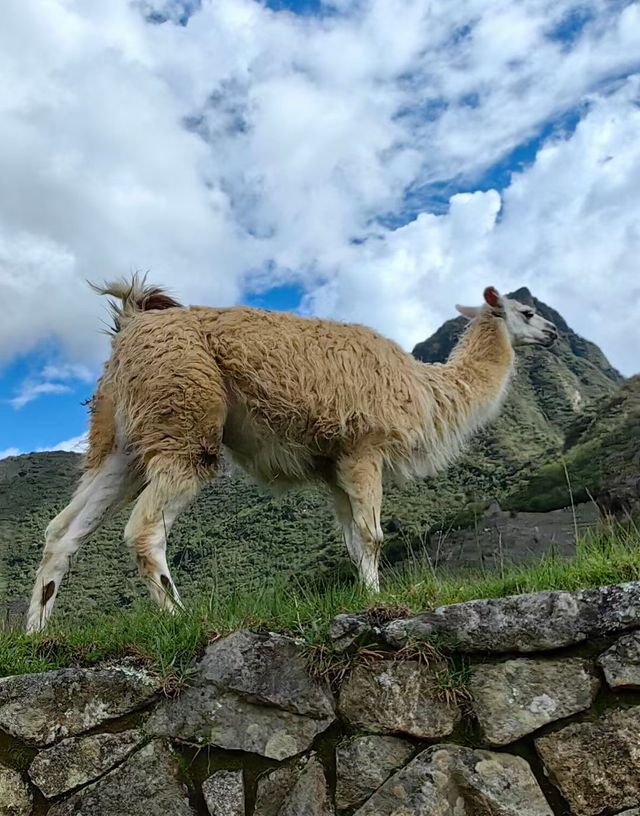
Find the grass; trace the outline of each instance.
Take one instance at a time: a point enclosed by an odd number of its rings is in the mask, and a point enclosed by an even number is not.
[[[192,600],[185,611],[171,618],[142,601],[129,610],[102,614],[90,622],[74,626],[70,619],[53,625],[44,635],[30,636],[17,632],[0,631],[0,676],[37,672],[72,665],[89,665],[125,657],[134,657],[162,676],[168,690],[185,681],[195,658],[209,642],[241,627],[292,633],[303,638],[310,652],[334,666],[336,658],[329,645],[328,629],[331,619],[339,613],[371,610],[376,616],[421,611],[442,605],[480,598],[492,598],[547,589],[574,590],[640,579],[640,531],[634,526],[606,525],[578,541],[576,556],[568,561],[549,556],[528,567],[507,567],[500,572],[452,574],[434,570],[431,564],[415,559],[401,569],[383,570],[384,589],[375,599],[355,581],[321,586],[278,582]],[[342,658],[345,671],[350,667],[350,657]]]

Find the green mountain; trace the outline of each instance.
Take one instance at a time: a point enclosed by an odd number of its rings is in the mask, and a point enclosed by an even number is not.
[[[528,476],[524,485],[510,494],[503,503],[505,508],[516,510],[546,511],[599,497],[605,493],[616,493],[616,487],[640,478],[640,376],[634,376],[625,382],[614,394],[589,404],[567,429],[563,451],[550,462],[545,463]]]
[[[383,511],[387,558],[392,562],[405,556],[408,547],[420,547],[432,527],[445,525],[473,503],[495,496],[525,505],[546,486],[530,478],[542,464],[553,462],[564,451],[582,450],[600,456],[608,443],[593,447],[592,436],[604,439],[608,433],[628,434],[625,423],[630,403],[618,395],[634,389],[634,379],[624,384],[621,375],[610,365],[598,347],[575,334],[560,316],[524,289],[513,294],[521,301],[532,303],[561,330],[561,339],[553,350],[531,349],[519,352],[518,371],[507,403],[493,427],[479,435],[460,462],[441,478],[387,486]],[[316,488],[273,497],[240,476],[227,474],[207,487],[190,510],[177,521],[169,541],[169,559],[176,582],[186,598],[193,592],[227,592],[238,586],[259,586],[270,576],[309,580],[352,574],[325,495]],[[0,604],[29,594],[39,558],[45,525],[67,502],[79,474],[80,456],[68,453],[40,453],[0,460]],[[132,559],[120,539],[126,513],[109,521],[80,552],[59,599],[56,615],[82,615],[130,602],[146,592],[137,576]],[[427,362],[445,360],[466,322],[461,318],[448,321],[429,339],[415,347],[414,356]],[[610,421],[617,404],[622,424]]]

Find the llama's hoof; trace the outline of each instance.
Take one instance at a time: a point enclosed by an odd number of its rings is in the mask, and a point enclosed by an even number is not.
[[[26,624],[25,631],[27,635],[31,635],[38,634],[44,630],[46,624],[38,618],[35,620],[29,618]]]

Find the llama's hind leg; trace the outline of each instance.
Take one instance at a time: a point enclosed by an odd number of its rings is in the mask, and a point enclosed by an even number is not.
[[[99,467],[84,474],[70,502],[48,525],[45,535],[45,547],[36,578],[27,618],[27,632],[42,631],[50,616],[62,581],[69,567],[70,560],[84,542],[97,528],[107,512],[123,501],[131,489],[131,461],[124,453],[114,452],[106,457]]]
[[[149,482],[138,498],[125,529],[125,538],[135,555],[140,574],[146,583],[154,601],[167,611],[174,611],[181,603],[178,591],[170,573],[166,557],[166,543],[171,528],[178,515],[196,496],[203,482],[189,466],[181,467],[176,463],[166,462],[164,467],[155,462],[149,476]]]
[[[379,562],[383,539],[380,518],[382,495],[382,464],[379,456],[373,454],[354,454],[343,458],[338,462],[336,472],[338,485],[348,498],[352,516],[351,536],[344,534],[351,559],[358,568],[360,578],[366,587],[375,592],[379,592]],[[346,504],[341,500],[336,502],[336,511],[343,524],[348,519]]]

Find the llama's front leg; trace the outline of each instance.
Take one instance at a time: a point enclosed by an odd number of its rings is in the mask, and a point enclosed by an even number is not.
[[[352,519],[350,537],[345,531],[345,538],[351,559],[357,567],[362,583],[373,592],[379,592],[379,562],[383,540],[383,533],[380,522],[380,516],[382,497],[382,469],[379,457],[372,455],[367,456],[352,456],[339,461],[337,471],[339,485],[348,496]],[[336,509],[339,519],[346,520],[346,506],[341,502],[342,511],[336,501]]]
[[[199,481],[193,475],[181,476],[165,474],[156,474],[138,498],[125,529],[125,538],[135,555],[140,574],[148,586],[152,598],[162,608],[170,612],[182,606],[178,591],[170,573],[166,557],[166,543],[171,528],[178,515],[196,496],[200,485]]]
[[[361,551],[359,545],[356,547],[354,543],[354,523],[351,502],[347,493],[341,488],[334,484],[330,484],[336,517],[341,527],[344,542],[351,560],[357,564]]]
[[[357,554],[354,560],[358,567],[360,579],[367,588],[376,594],[380,591],[379,574],[379,564],[383,541],[382,531],[377,531],[375,525],[375,513],[372,507],[367,510],[363,509],[354,520],[354,549]]]
[[[109,455],[98,469],[85,473],[70,503],[48,525],[45,535],[45,548],[37,574],[27,617],[27,632],[42,631],[50,617],[62,581],[68,570],[71,557],[76,553],[82,544],[97,528],[107,511],[121,501],[127,490],[129,461],[123,454],[115,453]]]

